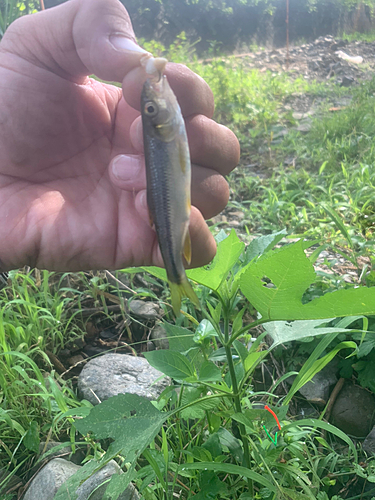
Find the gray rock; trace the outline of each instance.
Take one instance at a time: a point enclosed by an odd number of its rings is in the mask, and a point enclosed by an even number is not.
[[[66,481],[76,472],[80,469],[80,466],[71,463],[66,460],[59,458],[55,458],[42,468],[37,474],[31,482],[24,496],[24,500],[53,500],[54,497],[61,485]]]
[[[344,75],[341,82],[340,86],[343,87],[349,87],[355,83],[355,79],[354,78],[350,76],[346,76]]]
[[[371,455],[375,455],[375,425],[367,436],[362,445],[363,450],[368,454]]]
[[[100,487],[101,484],[110,478],[113,474],[121,474],[123,473],[117,463],[112,460],[104,467],[85,481],[76,491],[78,495],[77,500],[84,500],[88,499],[93,500],[102,500],[103,495],[107,486],[107,483]],[[119,500],[137,500],[141,497],[132,484],[130,484],[126,490],[119,496]],[[94,490],[95,492],[91,494]]]
[[[155,400],[170,383],[170,379],[166,377],[156,382],[163,374],[149,365],[146,359],[123,354],[110,353],[91,360],[85,366],[79,376],[78,381],[78,388],[82,398],[86,399],[95,405],[115,395],[130,393],[145,397],[150,400]]]
[[[296,130],[302,133],[307,133],[311,130],[312,126],[312,121],[308,118],[302,120]]]
[[[82,467],[75,465],[64,459],[55,458],[40,470],[32,481],[24,496],[24,500],[52,500],[60,487],[76,472]],[[81,485],[77,488],[76,492],[78,496],[77,500],[101,500],[107,485],[105,483],[101,488],[100,485],[114,474],[123,473],[117,464],[113,460],[104,467],[89,478]],[[141,497],[132,484],[119,496],[119,500],[137,500]]]
[[[336,370],[336,366],[329,364],[315,375],[312,380],[303,386],[299,391],[302,396],[306,398],[307,401],[314,403],[320,406],[325,406],[329,398],[330,392],[332,387],[337,383]]]
[[[154,321],[161,317],[162,310],[158,304],[151,302],[147,302],[140,300],[133,300],[128,302],[129,306],[130,313],[142,319],[150,320]]]
[[[163,349],[167,350],[169,347],[168,335],[165,329],[162,325],[156,325],[152,330],[150,336],[156,348]]]
[[[349,383],[345,385],[339,394],[333,407],[331,417],[332,423],[340,429],[351,436],[360,437],[365,437],[369,432],[372,426],[375,409],[375,401],[373,395],[361,387]]]
[[[312,380],[305,384],[298,392],[309,402],[317,405],[321,407],[325,406],[328,400],[332,386],[336,384],[337,380],[336,373],[337,362],[331,362],[315,375]],[[292,385],[292,384],[296,376],[291,376],[286,381],[288,385]]]

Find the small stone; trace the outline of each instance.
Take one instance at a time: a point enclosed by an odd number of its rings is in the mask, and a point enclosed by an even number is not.
[[[119,333],[115,327],[110,327],[106,329],[101,331],[99,335],[101,339],[107,340],[111,340],[118,339],[119,335]]]
[[[302,120],[297,128],[297,131],[304,133],[308,133],[311,129],[312,127],[312,123],[310,119],[306,119]]]
[[[297,112],[293,112],[292,115],[295,120],[300,120],[304,118],[306,118],[306,114],[305,113]]]
[[[240,226],[240,222],[237,220],[231,220],[229,223],[230,226],[233,227],[238,227]]]
[[[234,212],[230,212],[230,216],[233,217],[237,218],[239,220],[243,220],[245,216],[244,212],[240,211],[236,211]]]
[[[156,400],[161,393],[170,383],[170,379],[167,377],[160,379],[164,375],[162,373],[150,366],[146,359],[123,354],[109,353],[91,360],[87,363],[81,372],[78,379],[78,388],[82,397],[95,405],[115,395],[128,393],[135,394],[142,396],[150,400]]]
[[[24,500],[53,500],[54,497],[61,485],[65,482],[76,472],[81,468],[79,466],[60,458],[55,458],[41,469],[31,482],[24,496]]]
[[[76,492],[78,496],[77,500],[102,500],[105,491],[107,487],[107,483],[100,486],[103,482],[107,481],[113,474],[122,474],[123,472],[115,461],[111,460],[107,465],[91,476],[82,484],[77,488]],[[140,500],[140,495],[131,483],[122,494],[118,498],[118,500]]]
[[[165,329],[162,325],[156,325],[152,330],[150,336],[156,348],[168,350],[169,348],[169,344],[168,337],[167,333]]]
[[[75,473],[82,468],[63,459],[55,458],[39,471],[31,482],[24,496],[24,500],[52,500],[60,487]],[[107,483],[101,484],[109,479],[112,475],[123,473],[115,461],[112,460],[101,469],[90,477],[76,489],[77,500],[101,500],[107,487]],[[119,500],[139,500],[140,496],[131,483],[126,490],[119,496]]]
[[[347,76],[343,76],[340,86],[343,87],[348,87],[352,86],[355,82],[355,79],[353,77]]]
[[[134,299],[136,300],[129,301],[129,307],[130,313],[137,317],[148,320],[156,321],[161,315],[162,311],[158,304],[151,302],[147,302],[140,300]]]

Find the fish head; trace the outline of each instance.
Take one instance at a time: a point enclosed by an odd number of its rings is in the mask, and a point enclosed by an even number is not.
[[[169,142],[173,140],[180,127],[180,122],[182,119],[180,109],[177,100],[168,83],[166,76],[161,75],[159,79],[149,78],[144,84],[141,96],[141,110],[143,126],[145,132],[155,137],[164,142]]]

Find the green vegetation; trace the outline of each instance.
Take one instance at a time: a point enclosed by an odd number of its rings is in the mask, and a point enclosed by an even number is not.
[[[173,379],[175,384],[164,391],[156,406],[135,395],[119,395],[95,407],[82,419],[76,420],[74,425],[86,439],[112,439],[97,462],[89,462],[60,488],[55,500],[75,497],[75,488],[98,468],[117,455],[127,464],[125,474],[110,479],[106,492],[109,498],[116,498],[134,479],[145,498],[172,500],[177,492],[182,498],[259,499],[325,499],[332,486],[345,491],[343,479],[355,475],[358,468],[358,453],[352,441],[340,430],[320,419],[306,419],[294,421],[287,416],[289,403],[298,390],[341,351],[345,351],[347,356],[357,349],[356,343],[349,339],[354,329],[365,337],[368,326],[367,319],[356,315],[374,313],[375,287],[336,291],[302,305],[302,293],[314,278],[313,266],[304,253],[305,245],[301,242],[274,249],[284,234],[259,237],[246,248],[233,231],[227,236],[219,232],[218,253],[210,267],[188,271],[188,276],[201,286],[200,293],[208,293],[197,321],[194,309],[185,314],[194,326],[188,329],[165,322],[170,349],[148,352],[146,357],[151,365]],[[274,391],[280,382],[296,372],[288,372],[265,394],[252,391],[252,382],[255,370],[278,345],[317,336],[317,344],[295,378],[287,394],[280,398]],[[244,322],[243,318],[250,303],[260,312],[261,319]],[[165,271],[158,268],[144,268],[153,276],[166,281]],[[266,331],[255,339],[251,338],[250,331],[262,323]],[[264,404],[272,408],[281,423],[278,427]],[[346,452],[332,437],[339,437],[347,447]],[[239,306],[239,289],[248,301]],[[324,318],[346,315],[344,319],[332,321]],[[270,346],[265,342],[266,333],[273,339]],[[274,286],[269,288],[264,286],[266,277]],[[320,435],[321,430],[327,433],[327,440]],[[305,322],[305,318],[320,318],[310,322]]]
[[[129,296],[128,290],[113,289],[102,275],[49,273],[45,271],[12,272],[10,285],[0,293],[0,468],[14,474],[28,480],[41,442],[55,439],[86,448],[86,465],[60,489],[55,500],[74,499],[77,485],[114,457],[125,472],[110,479],[105,498],[115,499],[133,480],[146,500],[172,500],[176,494],[182,499],[281,500],[351,500],[375,496],[374,489],[358,495],[350,489],[355,478],[362,487],[374,481],[374,461],[365,457],[360,445],[324,420],[326,409],[321,410],[319,418],[298,420],[295,409],[297,391],[337,355],[340,359],[341,375],[375,392],[374,378],[375,342],[375,274],[374,270],[375,186],[373,132],[375,128],[375,80],[350,89],[340,88],[333,82],[309,82],[295,74],[273,74],[249,68],[247,58],[216,56],[218,45],[212,44],[207,60],[201,61],[183,34],[167,49],[159,42],[143,42],[148,50],[177,62],[186,62],[208,81],[216,97],[216,119],[234,129],[242,143],[241,166],[229,176],[231,199],[229,208],[243,213],[243,221],[237,233],[211,226],[220,247],[211,267],[188,271],[203,307],[199,312],[184,302],[180,319],[172,316],[164,271],[156,268],[124,270],[136,298],[160,300],[170,351],[152,351],[145,354],[151,365],[173,379],[173,384],[153,404],[136,396],[120,395],[93,408],[88,402],[78,400],[72,378],[57,371],[54,355],[83,338],[87,330],[87,320],[82,313],[88,304],[100,307],[103,318],[110,318],[109,301],[124,305]],[[356,272],[350,283],[340,275],[312,269],[322,251],[330,249],[346,258]],[[272,362],[281,359],[286,367],[265,390],[255,391],[255,374],[263,364]],[[300,119],[293,116],[293,102],[302,97],[313,105],[315,114],[308,118],[308,131],[296,130]],[[265,407],[266,403],[277,414],[281,429]],[[280,390],[288,376],[296,376],[292,385]],[[133,273],[142,273],[143,286],[136,285]],[[293,349],[294,357],[280,348],[285,343]],[[286,246],[285,239],[299,237],[298,241]],[[124,307],[120,319],[127,319]]]

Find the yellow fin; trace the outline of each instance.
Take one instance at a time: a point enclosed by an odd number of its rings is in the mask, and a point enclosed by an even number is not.
[[[171,298],[173,310],[176,316],[180,316],[181,300],[183,297],[187,297],[193,302],[196,307],[200,309],[200,306],[198,298],[195,293],[190,283],[186,277],[185,277],[182,283],[180,284],[169,282],[169,284],[171,291]]]
[[[185,238],[183,251],[183,255],[188,265],[190,265],[191,261],[191,241],[189,231],[187,230]]]

